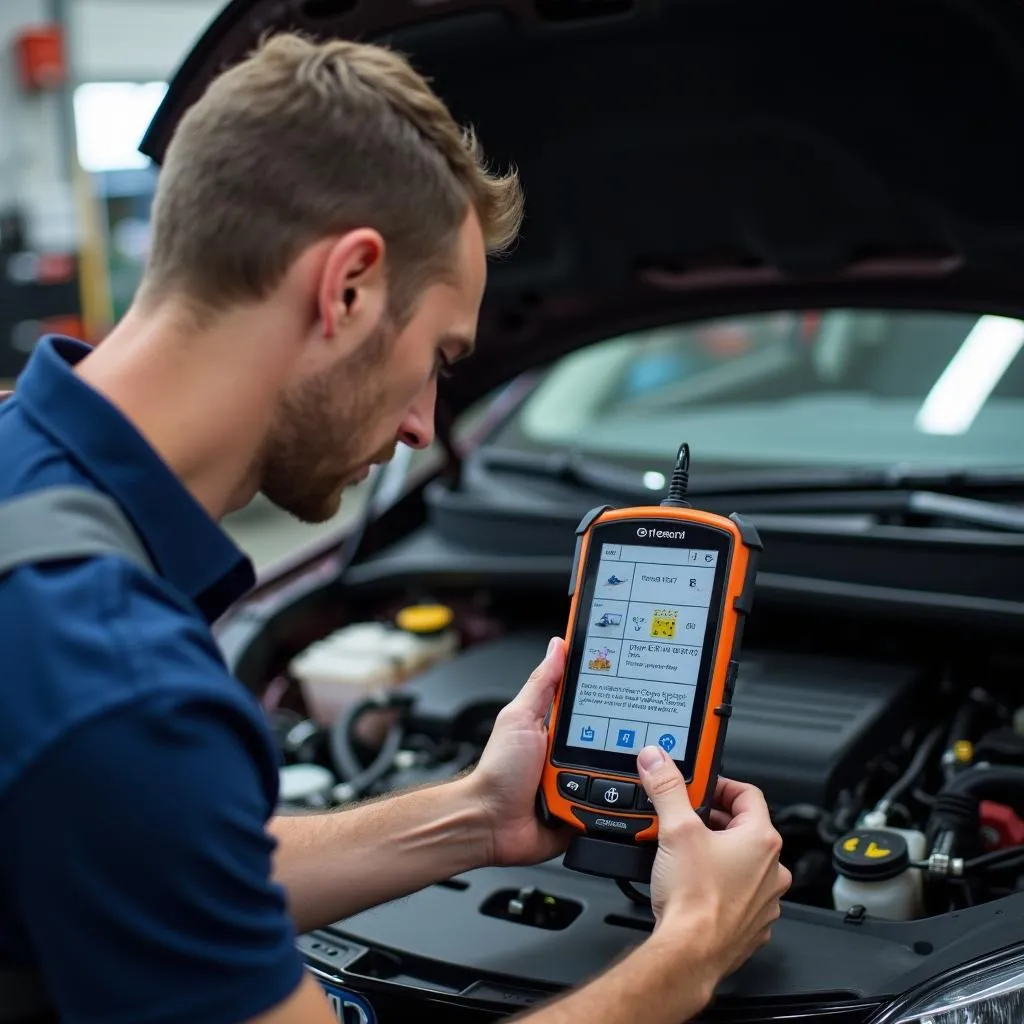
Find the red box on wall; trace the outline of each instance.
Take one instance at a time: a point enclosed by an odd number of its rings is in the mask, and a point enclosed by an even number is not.
[[[14,44],[20,81],[26,91],[51,91],[62,87],[66,80],[66,66],[63,31],[57,25],[43,25],[22,30],[15,38]]]

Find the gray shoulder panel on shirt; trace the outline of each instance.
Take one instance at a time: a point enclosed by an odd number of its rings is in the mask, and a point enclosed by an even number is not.
[[[47,563],[111,554],[121,555],[147,571],[154,571],[152,561],[135,531],[116,502],[101,493],[81,487],[62,486],[46,488],[0,501],[0,576],[22,565]]]

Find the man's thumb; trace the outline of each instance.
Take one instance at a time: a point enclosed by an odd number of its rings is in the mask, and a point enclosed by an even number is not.
[[[546,714],[558,683],[561,679],[564,666],[564,643],[561,638],[553,637],[550,642],[544,659],[539,663],[529,677],[514,702],[527,708],[532,713],[541,717]]]
[[[647,746],[640,751],[637,760],[640,779],[659,817],[659,828],[680,824],[691,816],[695,817],[681,772],[673,760],[659,746]]]

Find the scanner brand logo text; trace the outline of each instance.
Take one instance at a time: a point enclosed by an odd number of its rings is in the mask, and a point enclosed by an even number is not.
[[[638,527],[636,533],[639,538],[670,539],[680,540],[685,538],[685,530],[665,530],[654,528]]]

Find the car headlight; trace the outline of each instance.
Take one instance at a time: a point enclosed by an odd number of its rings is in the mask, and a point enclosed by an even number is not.
[[[947,974],[905,997],[882,1013],[872,1024],[1021,1024],[1024,1020],[1024,951],[1019,948]]]

